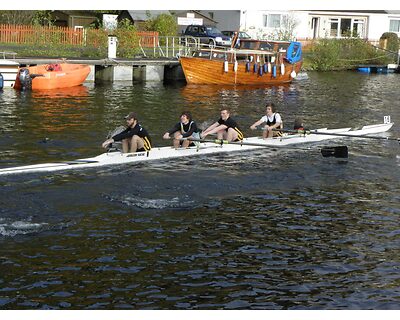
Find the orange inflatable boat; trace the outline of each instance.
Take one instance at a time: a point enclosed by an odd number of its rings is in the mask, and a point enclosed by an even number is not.
[[[83,64],[74,64],[62,63],[60,64],[50,64],[27,67],[20,68],[15,83],[14,88],[18,90],[39,90],[63,88],[78,86],[82,84],[90,73],[90,66]]]

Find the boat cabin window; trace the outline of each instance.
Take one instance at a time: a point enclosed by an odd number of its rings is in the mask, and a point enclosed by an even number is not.
[[[207,51],[198,51],[200,52],[195,52],[194,56],[197,57],[209,58],[211,53]]]
[[[288,43],[282,43],[284,44],[279,44],[278,47],[278,51],[285,52],[286,52],[288,47],[289,47],[290,44]]]
[[[248,56],[246,55],[238,55],[237,53],[236,58],[236,60],[239,61],[244,61],[248,60]]]
[[[257,48],[258,46],[257,42],[251,41],[245,41],[241,40],[240,43],[240,49],[259,49]]]
[[[260,45],[259,49],[261,50],[270,51],[272,51],[274,49],[273,46],[273,44],[267,42],[264,42],[260,43]]]

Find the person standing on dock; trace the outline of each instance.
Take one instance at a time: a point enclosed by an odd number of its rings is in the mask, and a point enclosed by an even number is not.
[[[201,134],[201,138],[205,138],[208,135],[217,133],[217,139],[222,139],[226,140],[230,142],[243,140],[244,136],[240,130],[235,120],[230,117],[230,112],[227,108],[220,110],[220,119],[205,130]]]
[[[180,122],[176,123],[174,127],[169,130],[163,135],[163,139],[170,139],[173,134],[173,145],[176,150],[180,147],[184,148],[188,148],[191,143],[190,138],[199,139],[200,137],[198,128],[195,121],[193,121],[190,113],[186,111],[181,113]],[[185,138],[189,140],[181,140]]]
[[[151,149],[151,142],[150,138],[146,129],[141,126],[138,122],[137,116],[134,112],[130,112],[125,118],[127,122],[127,128],[120,133],[113,136],[112,138],[108,139],[102,143],[102,148],[107,148],[111,144],[116,141],[122,141],[122,148],[124,153],[132,152],[131,153],[137,152],[150,151]]]
[[[250,126],[250,129],[254,130],[260,125],[264,123],[267,123],[264,127],[263,136],[264,139],[271,138],[275,136],[281,136],[283,132],[277,131],[275,130],[279,129],[283,129],[283,124],[282,119],[279,113],[276,112],[276,108],[274,103],[267,103],[265,108],[265,115],[259,120]]]

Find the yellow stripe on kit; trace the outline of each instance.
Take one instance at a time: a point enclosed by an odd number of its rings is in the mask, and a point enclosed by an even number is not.
[[[243,134],[239,129],[235,127],[234,129],[238,134],[238,138],[239,140],[243,140],[244,139],[244,135]]]
[[[149,137],[146,137],[142,138],[142,139],[144,143],[144,148],[146,151],[150,151],[151,149],[151,144],[148,138]]]

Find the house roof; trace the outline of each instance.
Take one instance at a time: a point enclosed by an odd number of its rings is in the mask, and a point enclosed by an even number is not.
[[[128,13],[134,21],[144,21],[149,19],[149,15],[150,13],[150,17],[159,16],[157,15],[164,14],[170,14],[170,11],[168,10],[127,10]]]
[[[55,10],[53,11],[55,14],[60,13],[70,16],[80,16],[91,17],[96,18],[96,14],[92,13],[94,12],[90,12],[83,10]]]
[[[149,13],[151,18],[159,15],[162,14],[169,14],[174,13],[175,17],[176,16],[186,15],[186,13],[194,13],[199,16],[210,22],[216,23],[218,22],[214,20],[198,11],[194,10],[128,10],[124,12],[127,12],[134,21],[144,21],[149,19]]]

